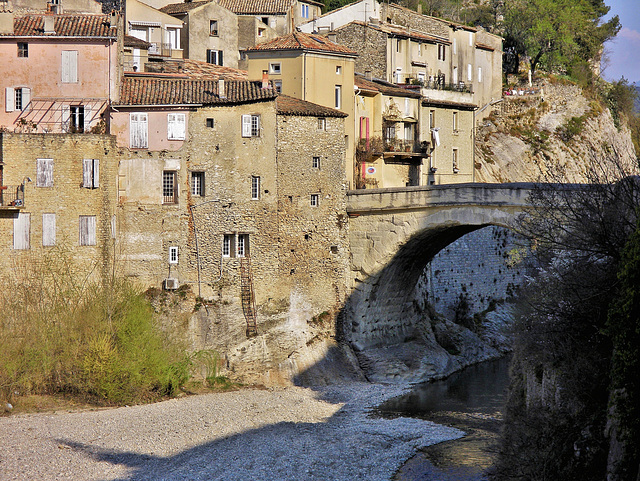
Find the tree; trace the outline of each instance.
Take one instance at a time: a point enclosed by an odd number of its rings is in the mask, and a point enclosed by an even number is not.
[[[617,16],[602,24],[601,19],[609,10],[602,0],[515,0],[505,5],[505,47],[514,47],[517,53],[529,57],[532,73],[541,65],[548,69],[560,68],[565,70],[578,59],[584,61],[593,61],[599,54],[603,43],[616,35],[620,28],[619,20]]]

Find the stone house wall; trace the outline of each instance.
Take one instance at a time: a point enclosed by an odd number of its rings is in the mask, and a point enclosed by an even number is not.
[[[449,38],[449,30],[448,23],[440,19],[419,14],[406,8],[401,7],[393,4],[388,4],[383,2],[381,5],[381,14],[380,19],[389,23],[405,26],[418,31],[445,38]]]
[[[340,28],[335,31],[336,39],[336,43],[346,46],[358,52],[358,56],[355,59],[355,72],[364,73],[369,70],[374,78],[386,79],[388,67],[387,62],[387,34],[378,30],[372,29],[362,25],[352,23]]]
[[[4,271],[3,276],[18,263],[31,261],[46,253],[52,253],[57,248],[68,251],[79,265],[88,271],[97,265],[96,273],[106,272],[111,264],[112,239],[112,221],[116,211],[116,192],[115,185],[118,159],[114,136],[105,135],[81,134],[16,134],[2,133],[1,161],[3,165],[3,185],[8,186],[18,186],[24,182],[24,207],[17,209],[0,208],[0,270]],[[29,249],[14,250],[14,221],[17,216],[30,216]],[[83,159],[97,159],[99,163],[98,188],[83,188]],[[95,245],[79,245],[80,233],[80,216],[95,216]],[[38,187],[37,160],[39,159],[53,159],[53,185],[49,187]],[[55,246],[43,246],[43,214],[55,214]]]

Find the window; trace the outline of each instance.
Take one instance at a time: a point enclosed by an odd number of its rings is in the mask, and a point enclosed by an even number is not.
[[[83,159],[83,187],[90,189],[99,188],[99,159]]]
[[[16,110],[20,111],[26,109],[29,104],[31,96],[31,92],[29,88],[6,88],[5,93],[5,112],[12,112]]]
[[[459,172],[458,161],[458,149],[453,149],[452,154],[452,159],[453,163],[452,164],[453,169],[453,173],[457,173]]]
[[[424,72],[418,72],[417,77],[420,82],[424,83],[426,79],[426,73]]]
[[[275,80],[273,81],[274,87],[277,93],[282,93],[282,80]]]
[[[207,52],[207,62],[213,64],[222,66],[223,64],[223,51],[221,50],[212,50],[208,49]]]
[[[206,121],[206,127],[209,128],[214,129],[215,127],[215,122],[213,118],[207,118]]]
[[[269,73],[272,74],[281,74],[281,63],[279,62],[269,63]]]
[[[469,39],[469,46],[472,47],[473,45],[473,33],[471,32],[468,33]]]
[[[249,234],[238,234],[237,239],[237,246],[236,253],[237,257],[244,257],[249,255]]]
[[[319,204],[319,194],[311,194],[310,199],[310,203],[311,207],[317,207]]]
[[[430,110],[429,115],[429,128],[431,129],[435,128],[435,110]]]
[[[74,133],[80,133],[84,132],[85,118],[85,113],[84,106],[70,106],[69,110],[68,129],[64,129]]]
[[[269,23],[269,17],[261,17],[261,21],[266,25],[270,24]]]
[[[453,39],[452,48],[452,52],[454,55],[457,54],[457,39],[455,38]]]
[[[264,37],[265,35],[266,30],[267,29],[258,27],[258,31],[257,36],[260,37]]]
[[[478,67],[478,82],[482,82],[482,67]]]
[[[37,187],[53,187],[53,170],[54,164],[53,159],[37,159],[37,163],[36,184]]]
[[[396,41],[396,52],[401,52],[401,40],[398,38]]]
[[[454,133],[457,133],[459,129],[458,124],[458,112],[453,112],[452,124]]]
[[[342,66],[336,66],[336,73],[337,75],[341,75],[342,73]]]
[[[42,213],[42,246],[54,246],[56,242],[56,215],[52,213]]]
[[[326,118],[322,117],[318,117],[320,118],[317,118],[317,129],[320,130],[325,131],[326,129]]]
[[[453,83],[455,86],[458,82],[458,67],[456,66],[453,67],[453,72],[452,77]]]
[[[404,123],[404,141],[409,143],[414,141],[414,124],[412,123],[408,122]]]
[[[335,85],[334,92],[334,105],[336,109],[340,109],[342,104],[341,99],[341,85]]]
[[[467,73],[467,79],[470,83],[472,80],[472,74],[473,70],[472,69],[472,65],[470,64],[468,64]]]
[[[418,56],[422,56],[422,44],[423,43],[419,42],[417,44],[417,50]]]
[[[210,20],[210,36],[218,36],[218,21],[216,20]]]
[[[391,122],[386,124],[384,132],[386,141],[391,141],[395,139],[396,137],[396,124],[395,122]]]
[[[64,50],[66,51],[62,51],[62,83],[78,83],[77,69],[78,51],[68,51]]]
[[[185,127],[186,122],[186,118],[185,114],[181,113],[169,113],[168,116],[168,128],[167,132],[168,136],[168,140],[184,140],[186,128]]]
[[[302,18],[309,18],[309,5],[303,4],[301,6],[301,14]]]
[[[30,213],[19,213],[14,219],[13,248],[16,250],[25,250],[30,249]]]
[[[312,167],[316,169],[319,169],[320,167],[320,157],[318,156],[313,156],[312,161]]]
[[[148,118],[146,113],[130,113],[130,148],[148,148]]]
[[[79,246],[91,246],[96,245],[96,216],[79,215]]]
[[[168,44],[169,48],[173,50],[180,50],[180,29],[176,28],[168,27],[167,25],[165,32],[165,43]]]
[[[446,61],[446,46],[442,44],[438,44],[438,60]]]
[[[242,137],[260,137],[260,116],[256,114],[246,114],[242,116]]]
[[[225,234],[223,237],[222,254],[223,257],[229,257],[231,256],[233,235],[229,234]]]
[[[260,198],[260,177],[258,176],[252,176],[251,179],[251,199],[254,200],[259,200]]]
[[[191,195],[196,196],[203,197],[205,194],[204,182],[205,176],[204,172],[199,171],[199,172],[193,171],[195,172],[191,172]]]
[[[403,68],[399,67],[398,68],[397,67],[394,75],[395,79],[396,84],[397,83],[401,83],[402,81],[402,69]]]
[[[411,104],[410,99],[406,98],[404,100],[404,113],[405,117],[410,117],[412,114]]]
[[[24,58],[28,57],[28,43],[24,42],[18,42],[17,45],[17,53],[18,57],[22,57]]]
[[[178,200],[177,195],[178,194],[177,189],[177,171],[163,171],[162,184],[163,204],[176,204]]]
[[[169,253],[168,260],[169,264],[178,264],[178,246],[170,246],[169,249]]]

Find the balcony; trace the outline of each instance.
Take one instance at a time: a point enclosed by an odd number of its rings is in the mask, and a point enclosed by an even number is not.
[[[5,210],[16,210],[20,209],[24,207],[24,185],[13,186],[9,185],[7,186],[0,186],[0,209]]]
[[[415,161],[422,162],[422,158],[429,157],[429,143],[412,140],[394,139],[384,139],[384,151],[382,152],[383,158],[387,161],[395,161],[400,162]]]
[[[153,55],[165,57],[172,57],[172,50],[171,43],[155,42],[150,42],[151,45],[148,50],[148,55]]]

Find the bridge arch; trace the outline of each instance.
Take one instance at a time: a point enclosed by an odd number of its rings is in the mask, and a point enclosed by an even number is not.
[[[415,287],[426,266],[438,252],[464,235],[487,226],[511,227],[514,220],[527,205],[527,199],[531,184],[464,184],[455,186],[441,186],[426,188],[385,189],[371,193],[350,192],[348,207],[350,218],[351,268],[351,294],[346,304],[341,328],[343,336],[358,350],[400,343],[414,334],[416,327]]]

